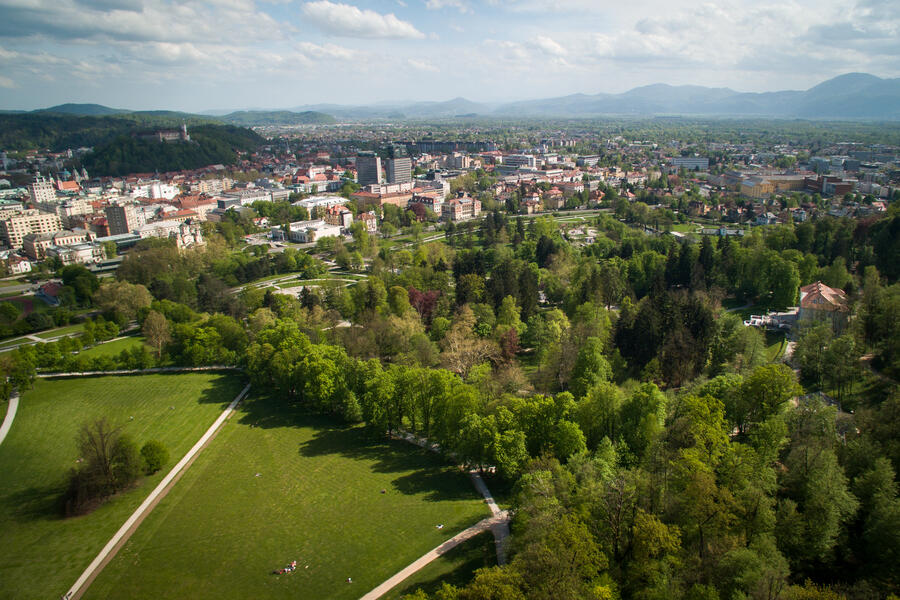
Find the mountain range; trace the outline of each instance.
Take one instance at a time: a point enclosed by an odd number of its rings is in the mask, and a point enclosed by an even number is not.
[[[833,78],[804,91],[784,91],[757,93],[743,93],[729,89],[688,85],[676,86],[657,84],[640,87],[621,93],[575,94],[561,97],[505,103],[481,103],[462,98],[439,102],[382,102],[366,105],[317,104],[297,106],[286,110],[208,111],[202,113],[206,118],[242,125],[291,124],[325,124],[336,120],[452,118],[457,117],[515,117],[519,118],[546,117],[578,118],[623,115],[643,116],[664,115],[824,119],[900,120],[900,78],[886,79],[863,73],[850,73]],[[35,112],[91,115],[122,115],[130,112],[97,105],[67,104]]]

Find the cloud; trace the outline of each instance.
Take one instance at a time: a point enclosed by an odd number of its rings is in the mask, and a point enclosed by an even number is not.
[[[18,87],[16,83],[11,79],[7,77],[0,75],[0,87],[8,89],[13,89]]]
[[[357,60],[361,58],[360,53],[354,50],[332,44],[319,45],[308,42],[302,42],[297,44],[298,50],[307,57],[323,60],[333,59],[340,60]]]
[[[546,54],[559,57],[567,55],[568,51],[553,39],[548,37],[539,35],[536,38],[534,42],[537,47]]]
[[[471,6],[464,0],[426,0],[425,5],[428,10],[440,10],[444,8],[455,8],[461,13],[468,13],[472,12]]]
[[[409,22],[400,20],[392,13],[383,15],[370,10],[363,10],[351,5],[331,2],[327,0],[321,0],[304,4],[302,11],[308,20],[323,30],[333,35],[347,37],[393,39],[422,39],[426,36]]]
[[[415,59],[411,58],[406,61],[408,65],[414,69],[419,71],[430,72],[439,72],[440,70],[434,65],[428,61],[421,59]]]
[[[106,42],[111,41],[140,41],[212,43],[227,40],[268,39],[284,37],[285,25],[274,20],[267,13],[257,10],[252,0],[0,0],[0,9],[4,17],[0,22],[0,38],[28,38],[41,40]]]

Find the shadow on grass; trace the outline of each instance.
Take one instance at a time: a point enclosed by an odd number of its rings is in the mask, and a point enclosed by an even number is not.
[[[411,444],[376,434],[358,425],[349,425],[332,418],[310,413],[303,408],[271,396],[257,396],[244,403],[239,410],[241,424],[264,428],[291,428],[308,427],[314,430],[313,437],[299,444],[298,453],[305,457],[336,455],[349,459],[369,462],[373,472],[403,474],[391,482],[396,490],[404,494],[425,494],[425,499],[431,501],[461,500],[474,498],[476,493],[466,477],[436,455]]]
[[[34,486],[11,493],[1,502],[15,520],[28,521],[62,520],[62,496],[66,489],[64,484],[58,484]]]
[[[430,595],[438,591],[445,582],[461,588],[470,582],[476,570],[496,566],[496,552],[493,535],[489,532],[484,532],[463,543],[438,560],[445,560],[461,561],[452,570],[429,578],[426,570],[412,576],[389,592],[386,597],[389,600],[401,597],[421,589]]]

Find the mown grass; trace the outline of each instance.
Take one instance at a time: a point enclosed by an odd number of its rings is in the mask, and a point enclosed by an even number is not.
[[[22,395],[17,415],[8,436],[0,447],[0,468],[3,484],[0,488],[0,577],[3,599],[60,598],[111,537],[175,462],[183,456],[240,390],[243,383],[235,376],[203,373],[189,374],[40,380]],[[159,439],[170,451],[170,462],[160,473],[146,478],[136,487],[119,495],[88,515],[63,519],[60,501],[66,486],[67,475],[80,458],[75,439],[81,425],[101,417],[121,426],[139,445],[150,439]]]
[[[420,589],[430,594],[440,589],[444,583],[461,587],[468,583],[477,569],[489,567],[496,565],[496,549],[493,534],[488,531],[476,536],[454,548],[402,582],[382,597],[386,600],[397,600]]]
[[[434,455],[409,444],[373,436],[361,427],[348,427],[324,418],[307,415],[279,398],[256,397],[248,400],[240,413],[226,423],[220,433],[89,589],[86,598],[268,598],[358,598],[434,547],[487,516],[489,511],[466,476]],[[297,559],[300,568],[284,576],[271,573]]]

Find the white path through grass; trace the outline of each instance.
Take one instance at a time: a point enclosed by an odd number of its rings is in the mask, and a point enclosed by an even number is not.
[[[0,426],[0,443],[1,445],[10,430],[18,408],[19,400],[18,390],[14,389],[13,390],[10,395],[9,402],[6,415],[3,422]]]
[[[249,382],[198,441],[161,481],[110,540],[62,598],[66,600],[73,600],[79,598],[93,579],[107,562],[128,539],[140,523],[168,490],[172,483],[191,462],[213,436],[248,392],[250,388]]]
[[[485,531],[492,528],[501,523],[507,523],[508,517],[506,511],[500,511],[474,525],[458,534],[427,553],[362,597],[361,600],[376,600],[415,573],[442,555],[448,552],[460,544]]]

